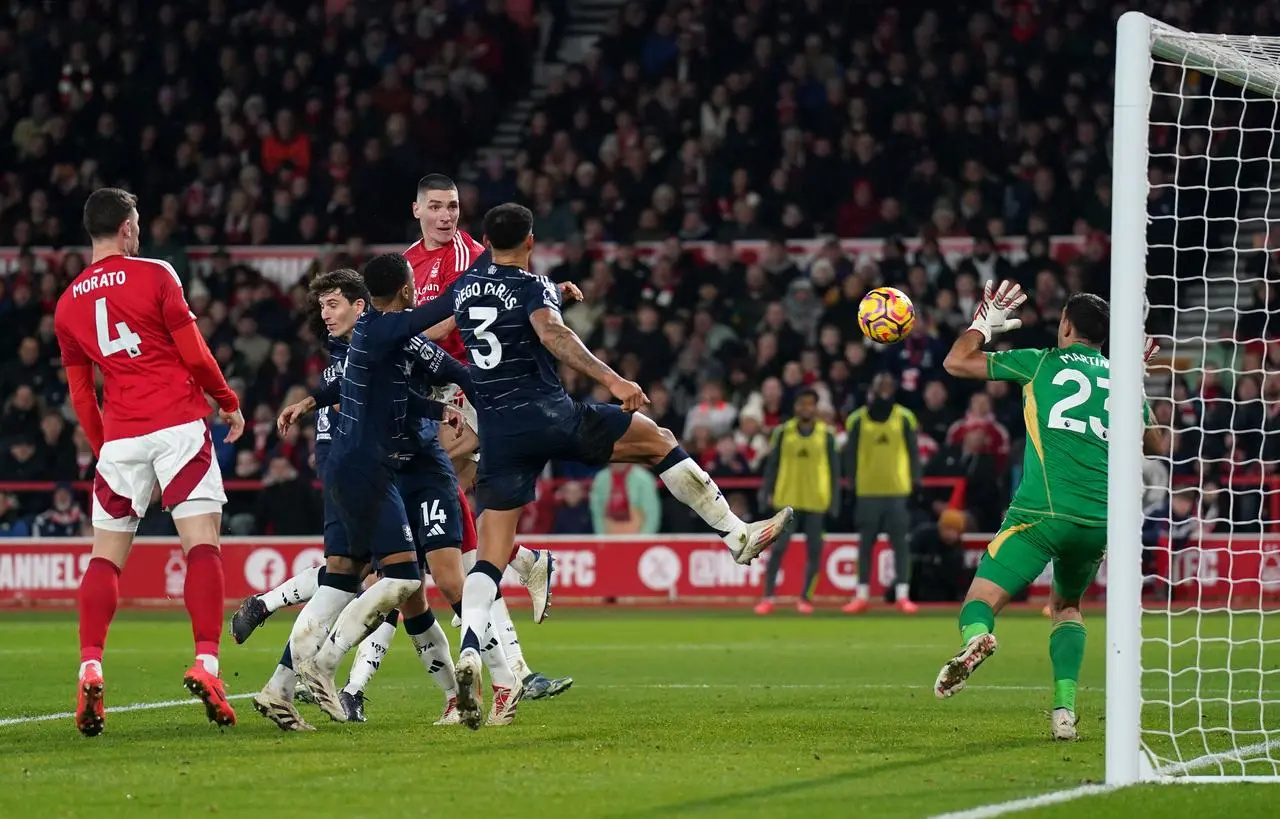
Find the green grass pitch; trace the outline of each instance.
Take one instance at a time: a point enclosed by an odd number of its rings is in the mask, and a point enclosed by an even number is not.
[[[314,707],[302,706],[320,730],[306,735],[282,734],[238,698],[239,726],[224,732],[208,724],[195,705],[108,714],[106,734],[90,741],[77,735],[70,718],[18,723],[14,719],[71,710],[77,656],[74,615],[5,613],[0,621],[0,817],[342,817],[468,816],[589,817],[927,817],[1069,788],[1103,779],[1103,638],[1100,615],[1093,620],[1080,704],[1082,742],[1063,746],[1048,740],[1049,678],[1045,620],[1033,615],[1005,616],[997,626],[1002,648],[958,698],[938,703],[930,691],[937,668],[958,646],[953,616],[940,614],[907,618],[888,613],[853,619],[830,613],[807,618],[786,614],[761,619],[737,611],[628,612],[564,608],[539,627],[517,614],[528,659],[541,671],[575,676],[575,688],[556,700],[524,703],[515,726],[479,730],[432,727],[441,699],[401,634],[370,689],[369,724],[341,725],[325,721]],[[181,676],[189,662],[190,630],[182,614],[124,614],[112,629],[106,661],[108,707],[182,699]],[[1275,817],[1280,791],[1267,785],[1147,786],[1019,813],[1028,817]],[[273,668],[292,617],[278,614],[245,646],[224,645],[223,674],[233,695],[257,691]],[[1239,633],[1276,635],[1272,628],[1255,620]],[[1240,683],[1255,692],[1272,678],[1262,673]],[[1200,655],[1202,663],[1220,648],[1210,645]]]

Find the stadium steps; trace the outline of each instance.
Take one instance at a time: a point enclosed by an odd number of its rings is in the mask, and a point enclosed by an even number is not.
[[[463,180],[474,180],[479,174],[479,169],[493,155],[499,156],[509,166],[520,147],[524,131],[534,111],[545,97],[550,80],[564,73],[568,66],[581,61],[587,53],[600,39],[620,12],[626,0],[569,0],[568,7],[569,13],[560,45],[554,55],[539,54],[533,67],[533,82],[529,93],[510,108],[497,127],[494,139],[490,144],[479,149],[471,159],[463,164],[459,174]]]
[[[1233,335],[1238,305],[1242,299],[1247,299],[1251,286],[1239,280],[1249,277],[1248,268],[1253,262],[1252,256],[1263,246],[1268,231],[1280,235],[1280,197],[1271,197],[1265,192],[1253,192],[1241,208],[1235,230],[1211,244],[1220,249],[1212,252],[1205,270],[1205,287],[1188,287],[1179,317],[1180,336],[1203,336],[1207,338],[1228,338]]]

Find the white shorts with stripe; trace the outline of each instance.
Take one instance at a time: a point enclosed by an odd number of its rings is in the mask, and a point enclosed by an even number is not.
[[[198,420],[130,438],[108,441],[102,446],[94,483],[92,522],[95,527],[114,531],[134,532],[159,489],[159,498],[175,519],[210,513],[220,513],[226,500],[220,468],[213,455],[211,435],[206,422]]]
[[[462,412],[466,424],[478,437],[478,416],[475,407],[457,385],[450,384],[437,390],[437,400],[454,405]],[[478,450],[469,456],[472,461],[478,462],[479,454]]]

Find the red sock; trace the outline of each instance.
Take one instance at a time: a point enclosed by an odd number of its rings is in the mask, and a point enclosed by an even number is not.
[[[200,543],[187,552],[187,570],[184,588],[184,601],[192,623],[196,654],[218,655],[223,622],[224,590],[224,576],[220,551],[214,546]]]
[[[459,488],[458,498],[462,519],[462,537],[461,552],[466,553],[477,550],[478,536],[474,518],[465,491]]]
[[[79,616],[79,631],[81,662],[96,661],[101,662],[107,633],[117,608],[119,592],[119,567],[105,558],[96,557],[91,559],[81,580],[78,594]]]

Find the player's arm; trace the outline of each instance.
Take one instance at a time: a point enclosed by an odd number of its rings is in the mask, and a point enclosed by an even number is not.
[[[557,359],[608,388],[613,396],[621,401],[624,411],[635,411],[649,402],[639,385],[622,378],[613,369],[593,355],[577,335],[562,322],[558,290],[548,280],[533,280],[526,289],[526,304],[530,321],[541,343]]]
[[[914,416],[904,417],[903,423],[905,444],[909,460],[910,474],[913,489],[920,487],[922,483],[922,467],[920,455],[917,428]]]
[[[834,432],[828,431],[827,438],[827,452],[830,477],[830,505],[826,513],[835,517],[842,507],[841,482],[842,464]]]
[[[844,453],[844,472],[851,489],[851,496],[856,497],[855,483],[857,470],[857,454],[859,445],[860,429],[860,417],[858,412],[850,415],[846,422],[847,434]]]
[[[183,363],[197,385],[217,402],[220,418],[230,426],[225,442],[232,443],[239,439],[244,430],[244,420],[240,411],[239,398],[227,383],[199,329],[186,301],[178,277],[171,267],[165,264],[167,275],[158,276],[162,317]]]
[[[71,400],[80,424],[85,433],[95,457],[98,457],[104,441],[104,426],[100,408],[97,401],[93,364],[71,334],[64,332],[55,319],[55,332],[60,348]]]
[[[763,472],[761,489],[763,502],[765,506],[772,508],[774,491],[781,458],[780,445],[782,438],[782,427],[776,427],[771,435],[770,448],[763,465]]]
[[[289,428],[301,418],[318,407],[327,407],[338,406],[340,399],[340,379],[335,378],[328,383],[321,386],[312,393],[296,402],[283,408],[277,419],[277,430],[282,437]]]
[[[981,348],[998,335],[1021,327],[1021,320],[1010,317],[1027,299],[1018,284],[1004,280],[996,289],[990,282],[985,286],[983,300],[978,304],[971,327],[957,338],[943,363],[944,369],[954,377],[979,380],[1003,380],[992,374],[987,356]]]
[[[1167,450],[1164,444],[1165,438],[1165,433],[1162,428],[1153,426],[1145,429],[1143,435],[1143,449],[1144,455],[1151,456],[1158,456],[1167,454]]]
[[[425,380],[432,386],[455,384],[465,392],[472,391],[472,382],[469,368],[455,359],[441,347],[423,336],[414,336],[406,343],[406,351],[411,355],[415,371],[423,375]]]
[[[427,329],[425,335],[428,340],[435,341],[441,340],[457,329],[456,320],[451,314],[450,317]]]
[[[426,397],[410,388],[409,393],[409,404],[413,414],[425,419],[446,424],[452,427],[456,430],[460,428],[463,417],[458,409],[443,402]]]

